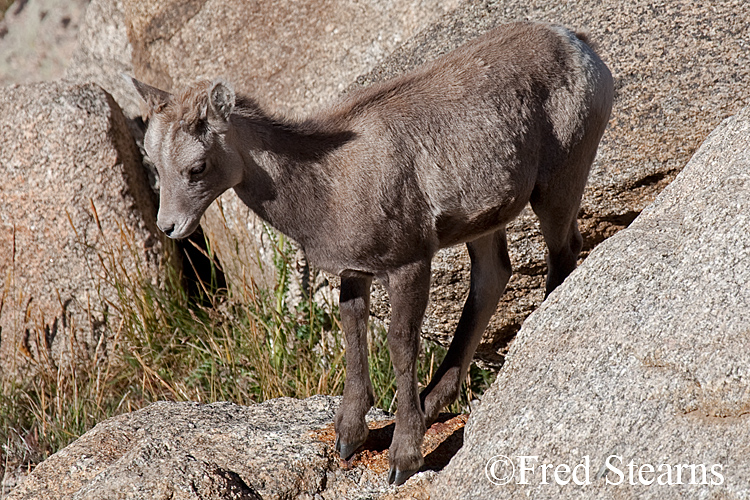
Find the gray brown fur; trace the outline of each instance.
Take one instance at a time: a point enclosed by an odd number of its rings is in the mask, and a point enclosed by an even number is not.
[[[275,228],[299,242],[312,264],[342,277],[340,309],[347,346],[347,375],[342,406],[336,416],[337,450],[348,459],[368,435],[364,417],[374,400],[368,372],[366,339],[371,279],[382,281],[393,305],[388,341],[397,378],[398,401],[389,480],[400,484],[424,464],[420,448],[426,427],[456,397],[478,343],[512,272],[506,246],[505,227],[529,201],[538,216],[548,249],[548,295],[575,267],[582,242],[575,218],[591,164],[610,115],[614,88],[610,71],[587,44],[587,37],[547,24],[523,22],[502,26],[409,74],[351,93],[338,103],[301,122],[269,116],[250,98],[236,96],[224,82],[203,82],[174,97],[136,81],[135,85],[152,110],[145,148],[159,171],[161,188],[158,224],[170,237],[188,237],[211,202],[231,187],[246,204]],[[472,260],[471,289],[448,354],[427,388],[417,393],[416,369],[421,323],[428,300],[431,259],[439,248],[466,242]]]

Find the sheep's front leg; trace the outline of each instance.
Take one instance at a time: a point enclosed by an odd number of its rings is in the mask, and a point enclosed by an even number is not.
[[[420,469],[424,462],[421,447],[426,428],[424,415],[421,407],[417,385],[417,359],[419,352],[421,325],[428,301],[430,280],[430,261],[426,260],[405,266],[389,273],[384,281],[389,295],[392,309],[391,321],[387,339],[393,365],[395,370],[398,393],[397,400],[398,404],[394,434],[390,448],[390,460],[389,483],[401,484]]]
[[[343,459],[348,460],[365,441],[368,434],[365,416],[374,403],[373,390],[368,369],[367,328],[369,312],[370,289],[372,276],[358,274],[342,275],[340,298],[340,314],[346,341],[346,376],[343,401],[335,417],[336,442],[335,447]]]

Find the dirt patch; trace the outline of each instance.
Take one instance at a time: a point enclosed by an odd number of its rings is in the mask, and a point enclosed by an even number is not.
[[[443,413],[433,425],[427,430],[422,447],[425,463],[421,471],[431,470],[436,471],[442,470],[463,444],[464,428],[469,415]],[[366,441],[350,461],[338,460],[340,466],[345,469],[364,467],[378,474],[386,475],[389,469],[389,449],[395,427],[395,419],[368,423],[370,431]],[[328,445],[327,451],[332,455],[338,457],[334,450],[335,434],[333,423],[324,428],[313,432],[316,438]]]

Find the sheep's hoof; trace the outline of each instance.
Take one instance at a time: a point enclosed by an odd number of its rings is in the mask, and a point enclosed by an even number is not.
[[[388,484],[394,484],[398,486],[402,485],[405,482],[413,475],[418,471],[418,469],[410,470],[401,470],[394,466],[391,466],[388,477]]]
[[[335,441],[335,449],[343,460],[348,461],[352,458],[357,450],[361,447],[365,440],[359,442],[351,443],[342,443],[338,435]]]

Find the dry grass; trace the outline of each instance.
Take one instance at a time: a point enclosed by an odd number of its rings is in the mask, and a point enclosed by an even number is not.
[[[291,246],[283,237],[275,237],[275,263],[279,278],[273,290],[251,289],[236,296],[216,286],[216,278],[201,283],[199,295],[188,297],[178,271],[165,264],[162,283],[155,285],[140,272],[126,272],[115,252],[103,251],[99,257],[109,282],[117,291],[117,299],[110,305],[108,332],[94,348],[77,345],[75,331],[66,332],[73,355],[69,363],[57,363],[42,353],[31,357],[31,374],[20,380],[0,380],[0,469],[7,471],[37,463],[60,449],[106,418],[143,407],[158,400],[213,402],[226,400],[245,405],[281,396],[304,398],[316,394],[341,394],[345,375],[344,350],[336,308],[307,298],[294,308],[288,304]],[[370,331],[370,367],[378,406],[393,411],[395,398],[394,377],[382,327]],[[450,411],[465,410],[475,391],[481,392],[490,382],[490,374],[474,368],[466,391]],[[419,370],[420,380],[426,383],[445,352],[441,347],[427,343]],[[41,338],[32,339],[32,352],[45,353]]]

